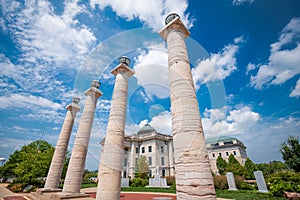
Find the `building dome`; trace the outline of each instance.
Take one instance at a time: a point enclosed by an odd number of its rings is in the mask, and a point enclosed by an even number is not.
[[[157,132],[156,131],[150,124],[146,124],[145,126],[140,129],[137,133],[138,135],[145,134],[153,132]]]

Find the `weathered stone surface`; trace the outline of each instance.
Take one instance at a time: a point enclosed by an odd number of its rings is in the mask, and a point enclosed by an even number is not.
[[[70,160],[64,184],[63,191],[65,193],[79,193],[82,181],[82,177],[84,169],[86,157],[90,136],[97,100],[103,93],[96,87],[92,86],[92,87],[88,89],[85,93],[87,97],[85,103],[84,109],[81,117],[78,129],[74,143]]]
[[[128,82],[128,78],[134,74],[134,71],[129,68],[128,66],[121,62],[112,72],[116,76],[116,80],[113,94],[109,118],[108,122],[105,142],[103,150],[101,154],[100,164],[99,169],[98,175],[99,179],[96,198],[98,200],[115,200],[120,199],[121,175],[122,166],[123,160],[123,152],[124,134],[125,124],[126,110],[127,100]]]
[[[66,108],[68,110],[62,127],[61,130],[59,137],[51,163],[48,173],[45,185],[45,188],[52,189],[56,189],[58,188],[62,172],[66,154],[69,142],[70,136],[76,116],[77,111],[81,109],[80,108],[76,101],[75,103],[73,100],[73,103],[69,104]]]
[[[189,61],[185,43],[185,38],[190,34],[178,17],[175,17],[159,34],[167,41],[168,49],[169,78],[170,82],[170,95],[171,101],[172,123],[173,136],[175,172],[177,195],[177,200],[194,200],[199,199],[212,200],[216,199],[212,176],[209,163],[208,157],[199,110],[190,69]]]

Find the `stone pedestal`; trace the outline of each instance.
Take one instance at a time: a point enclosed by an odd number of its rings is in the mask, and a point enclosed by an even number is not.
[[[254,174],[256,181],[259,191],[260,192],[264,193],[268,193],[268,191],[265,181],[264,177],[261,171],[255,171]]]
[[[229,189],[227,190],[238,190],[236,186],[234,176],[232,172],[227,172],[226,175],[228,185]]]
[[[58,188],[63,168],[66,155],[70,137],[72,130],[77,111],[80,110],[78,103],[81,99],[74,97],[73,102],[66,107],[67,111],[68,110],[62,127],[61,130],[59,137],[51,163],[45,184],[45,189],[49,190],[50,189],[56,190]]]
[[[178,15],[172,14],[166,18],[166,27],[160,31],[160,35],[167,41],[170,88],[171,107],[174,153],[175,175],[176,180],[177,198],[179,200],[194,200],[199,199],[212,200],[216,199],[212,176],[201,122],[198,104],[193,83],[188,56],[185,43],[185,38],[190,35],[190,34],[180,19]]]
[[[86,98],[84,109],[81,117],[73,148],[64,184],[63,191],[65,193],[79,193],[82,181],[82,177],[85,165],[86,156],[90,137],[91,130],[93,122],[94,116],[97,100],[103,93],[98,89],[100,85],[99,81],[93,81],[91,87],[85,92]]]
[[[96,199],[99,200],[116,200],[120,199],[120,195],[121,173],[123,161],[123,149],[124,135],[126,112],[127,99],[128,85],[128,78],[134,74],[134,71],[129,68],[130,60],[124,56],[119,59],[120,64],[111,72],[116,76],[116,80],[111,104],[110,114],[108,122],[106,136],[102,154],[101,155],[98,177],[99,177]]]

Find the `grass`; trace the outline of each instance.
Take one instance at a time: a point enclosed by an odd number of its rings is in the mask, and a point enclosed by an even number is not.
[[[236,191],[220,190],[216,190],[217,197],[224,198],[240,200],[286,200],[286,199],[279,197],[274,197],[269,194],[260,193],[254,190],[240,190]]]
[[[222,198],[234,199],[239,200],[286,200],[286,199],[279,197],[274,197],[269,194],[260,193],[254,190],[240,190],[236,191],[220,190],[216,190],[217,197]],[[174,188],[161,188],[141,187],[129,187],[127,188],[121,188],[121,191],[126,192],[149,192],[168,193],[176,193],[176,189]],[[97,183],[84,183],[86,184],[82,184],[82,188],[97,187]]]
[[[176,189],[174,188],[159,188],[143,187],[129,187],[127,188],[121,188],[121,191],[126,192],[130,191],[131,192],[150,192],[167,193],[176,193]]]

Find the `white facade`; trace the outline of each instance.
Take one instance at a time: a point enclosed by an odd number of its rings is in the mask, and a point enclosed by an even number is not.
[[[144,156],[147,158],[149,166],[149,176],[154,176],[156,171],[156,167],[159,166],[159,173],[162,177],[167,176],[174,176],[174,171],[173,140],[171,135],[167,135],[158,133],[151,125],[147,124],[136,133],[136,134],[125,136],[124,145],[123,164],[123,168],[122,177],[134,177],[135,168],[137,161],[140,156]],[[233,154],[238,161],[243,165],[247,157],[246,148],[243,143],[235,138],[227,137],[221,136],[223,137],[207,139],[206,141],[211,167],[213,173],[217,174],[216,160],[219,155],[227,161],[230,154]],[[101,143],[103,145],[104,143],[104,139]]]

